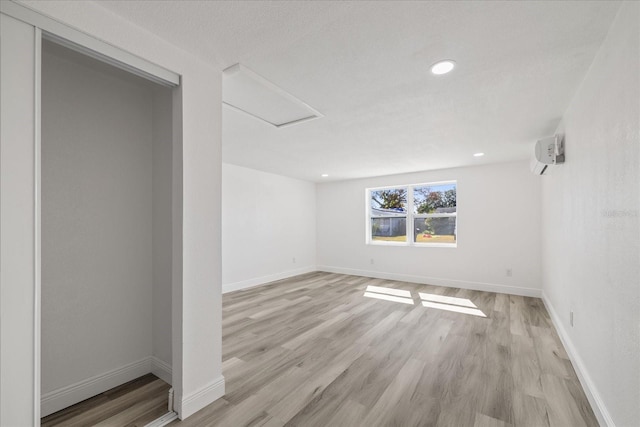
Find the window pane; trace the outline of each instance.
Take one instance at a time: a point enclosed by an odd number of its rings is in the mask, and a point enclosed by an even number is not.
[[[456,212],[457,203],[456,192],[456,183],[449,184],[429,185],[428,186],[414,187],[413,191],[414,209],[414,214],[445,213],[452,213]]]
[[[371,217],[386,216],[406,216],[407,210],[407,188],[395,188],[391,189],[375,190],[371,191]]]
[[[373,241],[386,241],[405,242],[407,241],[406,232],[406,217],[385,217],[379,218],[371,218],[371,235]]]
[[[456,227],[456,217],[434,217],[430,218],[414,218],[414,241],[417,243],[423,243],[427,244],[432,243],[456,243],[456,236],[457,232]]]

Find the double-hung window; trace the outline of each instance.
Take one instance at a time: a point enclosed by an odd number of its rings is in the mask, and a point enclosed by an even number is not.
[[[367,189],[367,243],[376,244],[427,246],[456,246],[457,238],[457,187],[455,181]]]
[[[397,188],[392,188],[372,189],[368,192],[370,200],[369,213],[370,223],[370,235],[371,241],[398,242],[407,242],[407,220],[408,212],[407,187],[399,187]]]

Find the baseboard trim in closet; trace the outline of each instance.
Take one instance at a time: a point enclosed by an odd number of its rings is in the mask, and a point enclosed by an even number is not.
[[[160,359],[152,355],[149,359],[151,367],[150,371],[159,378],[171,385],[172,383],[172,369],[171,365]]]
[[[171,385],[171,367],[166,363],[153,356],[144,358],[121,367],[86,379],[70,385],[52,391],[42,395],[41,400],[41,418],[49,415],[118,386],[147,374],[152,373]]]

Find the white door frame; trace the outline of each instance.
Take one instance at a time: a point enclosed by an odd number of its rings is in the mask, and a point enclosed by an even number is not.
[[[33,225],[34,237],[33,248],[34,269],[33,298],[33,374],[33,409],[33,425],[40,425],[41,379],[41,327],[40,323],[41,319],[41,75],[42,39],[44,38],[55,42],[164,86],[180,89],[181,76],[174,72],[56,20],[21,4],[10,1],[0,1],[0,12],[34,27],[35,36],[34,55],[34,156],[33,160],[34,170],[34,221]],[[173,354],[173,383],[181,382],[181,369],[176,369],[176,360],[181,360],[180,355]],[[176,147],[181,147],[182,143],[176,144],[176,134],[174,130],[174,154],[179,154],[179,160],[183,159],[181,153],[176,153]],[[180,326],[180,319],[172,315],[173,330]],[[174,294],[178,290],[174,287],[181,286],[181,282],[173,280]],[[173,95],[173,102],[181,101],[181,96]],[[174,128],[181,128],[181,123],[174,123]],[[182,109],[181,105],[174,105],[173,109]],[[182,116],[174,114],[174,122]],[[174,177],[177,181],[181,184],[181,177]],[[173,352],[182,350],[173,346]],[[174,182],[174,191],[178,189]],[[183,200],[179,194],[177,200]],[[176,165],[174,160],[174,174]]]
[[[99,39],[80,30],[76,29],[21,4],[10,1],[2,1],[0,5],[0,12],[31,25],[42,30],[45,37],[90,56],[137,75],[165,86],[171,87],[180,86],[180,75],[163,67]]]

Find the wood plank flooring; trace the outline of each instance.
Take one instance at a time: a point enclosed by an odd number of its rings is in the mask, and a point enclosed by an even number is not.
[[[168,395],[169,385],[152,374],[148,374],[67,408],[41,419],[41,426],[46,427],[56,426],[65,427],[94,426],[114,426],[141,427],[167,413]]]
[[[226,380],[226,396],[185,420],[172,423],[177,426],[449,426],[455,427],[514,426],[598,426],[597,422],[564,349],[540,299],[407,283],[345,275],[316,272],[223,296],[223,370]]]

